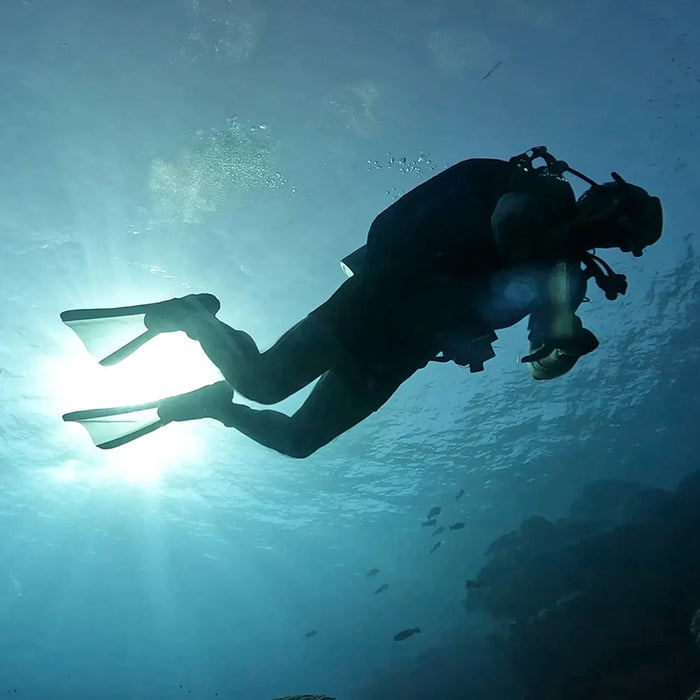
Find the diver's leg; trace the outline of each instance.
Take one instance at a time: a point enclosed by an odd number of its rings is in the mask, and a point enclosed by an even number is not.
[[[193,418],[211,417],[229,427],[233,427],[260,444],[292,457],[305,458],[350,428],[360,422],[385,403],[401,383],[400,379],[378,383],[369,378],[364,380],[353,373],[330,370],[322,376],[303,405],[291,417],[273,410],[259,410],[227,401],[224,393],[214,390],[212,394],[218,394],[218,399],[193,416],[188,405],[178,416],[178,406],[163,403],[158,414],[166,420],[189,420]]]
[[[337,289],[329,299],[286,333],[268,350],[261,353],[252,338],[242,331],[233,329],[216,318],[215,312],[218,308],[218,300],[210,295],[193,295],[160,303],[153,312],[146,315],[144,322],[148,329],[157,333],[182,330],[190,337],[199,341],[204,351],[234,389],[249,399],[265,404],[275,403],[294,393],[330,369],[347,361],[347,345],[357,342],[359,330],[366,323],[368,296],[365,286],[352,277]],[[198,303],[201,297],[217,305]]]
[[[196,314],[189,319],[184,330],[201,344],[203,350],[233,388],[247,398],[259,403],[270,404],[280,401],[307,385],[337,363],[345,352],[329,329],[310,315],[289,330],[268,350],[261,353],[253,339],[245,332],[231,328],[210,314]]]

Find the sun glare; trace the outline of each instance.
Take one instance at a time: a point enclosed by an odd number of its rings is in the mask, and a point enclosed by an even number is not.
[[[47,367],[46,375],[51,378],[56,413],[60,414],[76,410],[136,405],[183,393],[219,380],[221,376],[196,343],[180,332],[158,336],[115,367],[101,367],[86,351],[69,358],[56,358],[54,368]],[[130,483],[144,487],[155,487],[165,472],[185,463],[201,459],[206,448],[191,424],[167,425],[124,446],[109,450],[100,450],[90,445],[89,462],[84,468],[78,460],[72,459],[51,471],[53,478],[59,482],[83,481],[108,483],[117,481]],[[90,439],[86,431],[77,424],[65,424],[83,448]]]

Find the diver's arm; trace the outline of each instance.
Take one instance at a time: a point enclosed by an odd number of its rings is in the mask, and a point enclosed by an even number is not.
[[[520,360],[526,364],[531,375],[536,380],[544,380],[553,379],[563,375],[570,371],[581,356],[590,352],[597,348],[599,343],[594,334],[581,326],[579,335],[574,339],[563,342],[557,341],[537,347],[531,342],[530,347],[530,354]],[[575,318],[580,324],[580,320],[576,315]],[[565,345],[565,347],[557,347],[557,345]]]
[[[521,362],[526,363],[531,376],[536,380],[554,379],[565,374],[571,370],[581,356],[593,351],[598,347],[599,342],[593,333],[583,327],[580,319],[574,314],[573,318],[578,329],[575,335],[567,339],[559,338],[551,338],[540,344],[530,342],[530,354],[522,358]]]
[[[491,225],[496,246],[503,257],[508,263],[520,263],[564,257],[570,245],[570,233],[575,222],[571,219],[565,219],[552,222],[547,220],[545,210],[540,200],[531,194],[519,192],[509,192],[500,197],[491,217]]]
[[[577,361],[579,356],[566,355],[558,348],[554,348],[551,353],[540,359],[529,362],[526,362],[529,372],[534,380],[550,380],[562,376],[571,370]],[[531,344],[530,349],[534,350]]]
[[[529,326],[530,353],[520,360],[528,365],[528,369],[533,378],[538,380],[551,379],[561,376],[571,370],[580,357],[596,349],[600,343],[592,332],[584,328],[581,319],[574,313],[585,293],[585,283],[578,263],[560,262],[553,267],[549,276],[546,301],[540,311],[531,315]]]
[[[507,263],[518,263],[536,260],[552,260],[566,257],[571,247],[571,229],[579,223],[575,197],[571,186],[566,182],[553,177],[530,176],[514,189],[501,196],[492,212],[491,223],[495,244]]]

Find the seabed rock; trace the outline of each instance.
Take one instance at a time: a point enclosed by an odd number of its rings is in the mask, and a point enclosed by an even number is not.
[[[467,582],[466,609],[485,611],[503,624],[502,650],[524,686],[536,700],[667,700],[700,699],[700,693],[691,694],[700,681],[700,612],[696,612],[700,599],[700,471],[686,477],[674,493],[613,480],[588,486],[573,506],[570,515],[553,523],[537,516],[526,520],[518,530],[501,537],[486,551],[487,561],[476,578]]]

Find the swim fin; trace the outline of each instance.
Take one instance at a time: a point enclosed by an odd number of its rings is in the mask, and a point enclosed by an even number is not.
[[[78,422],[86,428],[96,446],[101,449],[110,449],[123,445],[147,434],[165,425],[168,421],[160,418],[158,414],[159,401],[142,404],[110,408],[94,409],[73,412],[63,415],[63,420],[67,422]]]
[[[86,428],[96,446],[101,449],[112,449],[128,443],[151,432],[169,423],[210,417],[215,418],[230,405],[233,398],[233,390],[227,382],[220,381],[187,393],[147,403],[117,407],[92,409],[72,412],[62,415],[65,422],[78,422]]]
[[[188,314],[205,311],[215,315],[221,307],[218,299],[210,294],[194,294],[157,303],[109,308],[64,310],[60,315],[62,321],[76,333],[91,354],[104,366],[111,366],[119,363],[161,332],[180,330],[178,323]]]

